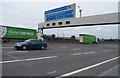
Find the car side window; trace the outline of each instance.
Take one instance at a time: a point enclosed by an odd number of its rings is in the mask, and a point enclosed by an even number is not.
[[[30,43],[35,44],[42,43],[42,41],[40,40],[31,40]]]
[[[42,43],[42,41],[41,40],[37,40],[37,43]]]
[[[31,40],[33,41],[30,41],[30,43],[35,44],[36,43],[35,40]]]

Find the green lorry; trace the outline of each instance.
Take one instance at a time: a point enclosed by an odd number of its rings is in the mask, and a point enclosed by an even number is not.
[[[92,44],[97,43],[98,43],[98,40],[95,36],[86,34],[79,34],[79,42],[84,44],[85,43],[94,43]]]
[[[5,38],[10,39],[36,39],[37,35],[36,37],[36,30],[30,29],[18,28],[14,27],[0,26],[0,38],[4,38],[7,39]]]

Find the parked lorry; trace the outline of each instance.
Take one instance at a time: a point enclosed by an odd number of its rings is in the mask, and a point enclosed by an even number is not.
[[[93,35],[83,34],[79,34],[79,42],[84,44],[85,43],[94,43],[92,44],[97,43],[98,43],[98,39]]]

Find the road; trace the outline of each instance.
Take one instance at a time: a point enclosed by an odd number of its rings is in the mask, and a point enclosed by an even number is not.
[[[64,76],[97,76],[102,74],[111,69],[117,65],[118,65],[118,44],[116,43],[109,43],[91,44],[74,44],[70,43],[72,44],[48,44],[48,48],[45,50],[25,50],[27,51],[20,50],[16,50],[11,46],[8,45],[10,44],[5,44],[8,46],[3,45],[2,48],[2,61],[0,62],[2,65],[2,72],[3,76],[43,76],[53,76],[57,78],[60,78]],[[118,72],[117,72],[112,76],[118,76]],[[106,76],[108,76],[113,75],[111,73]]]

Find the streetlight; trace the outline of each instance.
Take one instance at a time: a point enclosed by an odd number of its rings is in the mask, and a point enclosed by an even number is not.
[[[59,27],[58,29],[58,39],[59,37]]]
[[[80,14],[80,18],[81,17],[82,11],[82,9],[80,9],[80,6],[78,6]]]
[[[64,38],[64,32],[63,34],[63,40]]]

